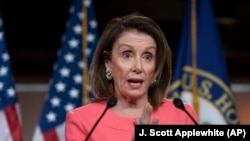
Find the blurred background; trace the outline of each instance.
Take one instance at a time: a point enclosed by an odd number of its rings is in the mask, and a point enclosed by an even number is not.
[[[25,140],[30,140],[35,126],[38,121],[46,94],[48,89],[48,84],[52,74],[53,66],[56,60],[56,55],[61,43],[61,38],[64,32],[70,4],[70,0],[1,0],[0,3],[8,50],[10,55],[13,73],[21,107],[23,121]],[[250,99],[250,46],[249,42],[250,36],[250,1],[240,0],[212,0],[213,9],[215,14],[223,49],[225,54],[229,76],[235,96],[235,100],[240,118],[241,124],[250,124],[250,107],[249,103]],[[183,21],[185,0],[93,0],[98,24],[98,31],[101,33],[106,22],[113,17],[123,15],[132,11],[138,11],[154,19],[160,25],[164,32],[171,48],[173,52],[173,60],[175,57],[179,44]]]
[[[5,0],[1,0],[1,6],[3,13],[4,26],[8,45],[9,52],[12,60],[14,75],[18,83],[29,82],[48,82],[48,78],[51,76],[52,66],[56,58],[56,53],[61,43],[61,38],[64,32],[69,8],[70,0]],[[212,2],[225,54],[230,78],[233,83],[248,83],[250,80],[250,56],[249,37],[250,29],[250,1],[240,0],[212,0]],[[99,31],[101,34],[104,24],[111,18],[115,16],[119,16],[132,11],[139,11],[144,14],[153,18],[163,29],[174,55],[178,47],[184,13],[185,0],[128,0],[94,0],[94,2]]]

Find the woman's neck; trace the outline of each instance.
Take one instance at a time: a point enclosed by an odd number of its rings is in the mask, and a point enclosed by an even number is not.
[[[134,99],[122,98],[118,98],[118,103],[117,101],[116,107],[115,105],[112,109],[114,112],[115,113],[119,115],[119,116],[132,118],[136,118],[140,117],[145,106],[148,102],[147,99]]]

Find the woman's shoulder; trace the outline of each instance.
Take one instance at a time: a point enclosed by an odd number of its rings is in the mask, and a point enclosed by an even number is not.
[[[176,100],[174,103],[174,99],[166,98],[164,98],[163,101],[162,105],[164,106],[162,107],[168,106],[166,107],[171,107],[178,108],[179,110],[179,106],[183,104],[184,107],[185,105],[185,108],[190,108],[191,106],[189,103],[185,102],[184,102],[181,100]]]
[[[101,101],[99,102],[92,102],[76,108],[68,112],[67,111],[66,118],[66,124],[69,128],[70,126],[72,127],[78,125],[76,126],[82,125],[87,126],[85,127],[87,128],[93,126],[92,124],[94,123],[101,114],[105,108],[106,106],[106,101]],[[82,127],[78,127],[80,128],[86,128]]]
[[[99,111],[103,111],[103,109],[104,109],[106,105],[106,101],[94,101],[96,102],[92,102],[85,105],[83,105],[72,110],[71,112],[75,113],[76,114],[80,113],[79,114],[83,113],[87,114],[85,113],[92,113],[96,112],[98,113]]]
[[[192,112],[193,114],[193,109],[191,105],[189,103],[181,101],[175,101],[174,103],[174,99],[164,98],[162,104],[159,108],[160,111],[164,110],[162,111],[164,111],[168,110],[166,111],[179,112],[183,112],[183,110],[187,110],[188,112]],[[180,105],[183,105],[183,107],[180,107]]]
[[[192,106],[188,103],[180,101],[178,102],[182,102],[181,105],[183,104],[183,105],[185,109],[179,108],[179,107],[174,99],[169,99],[165,98],[162,103],[162,104],[157,110],[154,115],[160,117],[161,123],[164,124],[194,124],[192,120],[190,118],[185,111],[186,111],[191,114],[191,116],[195,118],[197,122],[197,117],[193,109],[192,110]]]
[[[173,99],[165,98],[164,98],[162,102],[162,105],[160,106],[165,107],[174,107]]]

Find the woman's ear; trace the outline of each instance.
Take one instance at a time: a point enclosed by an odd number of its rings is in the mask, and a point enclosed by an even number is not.
[[[106,73],[108,70],[109,72],[111,68],[111,64],[110,57],[111,59],[110,55],[110,51],[103,51],[104,59],[105,66],[106,68]]]
[[[106,72],[111,70],[111,64],[110,60],[106,59],[105,62]]]

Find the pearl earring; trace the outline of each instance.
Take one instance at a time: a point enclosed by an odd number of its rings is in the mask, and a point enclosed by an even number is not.
[[[111,72],[109,71],[107,71],[106,74],[106,78],[109,80],[111,80],[113,77]]]

